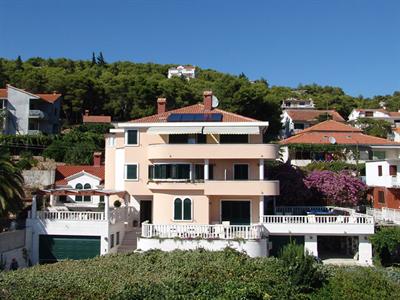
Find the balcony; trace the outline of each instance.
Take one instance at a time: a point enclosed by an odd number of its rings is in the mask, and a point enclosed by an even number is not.
[[[169,181],[165,180],[152,180],[154,181],[149,181],[147,184],[148,188],[152,190],[204,190],[204,182],[194,182],[187,180],[182,181],[170,180]]]
[[[206,180],[204,186],[204,195],[220,195],[243,196],[272,196],[279,195],[279,181],[257,180]]]
[[[44,119],[46,118],[46,114],[43,111],[35,109],[31,109],[30,111],[29,109],[29,118]]]
[[[148,146],[148,159],[152,160],[159,159],[275,159],[279,157],[279,146],[274,144],[154,144]]]

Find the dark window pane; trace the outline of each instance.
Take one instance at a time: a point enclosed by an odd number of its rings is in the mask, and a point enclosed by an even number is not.
[[[204,180],[204,165],[196,164],[195,167],[195,180]]]
[[[116,234],[116,245],[119,245],[120,243],[120,234],[118,231]]]
[[[84,196],[84,202],[91,202],[91,196]]]
[[[75,189],[79,189],[77,190],[83,189],[83,188],[82,184],[78,183],[77,185],[76,183]],[[77,201],[81,202],[82,200],[82,196],[75,196],[75,201]]]
[[[128,130],[127,133],[127,144],[129,145],[133,145],[137,144],[138,138],[137,140],[138,132],[137,130]]]
[[[237,180],[248,180],[248,165],[246,164],[236,164],[238,165],[234,165],[234,179]]]
[[[137,165],[127,165],[126,168],[127,166],[127,170],[126,177],[128,179],[137,179]]]
[[[233,144],[244,143],[248,143],[248,135],[238,134],[239,135],[234,134],[230,135],[221,134],[220,137],[220,143],[223,144]]]
[[[389,170],[389,174],[392,176],[396,176],[397,174],[397,166],[395,165],[390,165]]]
[[[182,200],[180,198],[176,198],[174,202],[174,220],[182,220]]]
[[[169,143],[172,144],[187,144],[188,142],[188,135],[186,134],[170,134],[169,137]]]
[[[191,200],[187,198],[184,201],[183,206],[184,204],[184,213],[183,211],[184,216],[184,220],[191,220]]]
[[[378,166],[378,176],[382,176],[382,166]]]
[[[304,124],[302,123],[294,123],[294,129],[299,129],[300,130],[304,129]]]
[[[88,183],[87,182],[84,186],[84,189],[91,189],[91,185]]]
[[[210,163],[209,168],[209,180],[213,180],[214,178],[214,165],[211,165]]]
[[[114,234],[111,234],[110,241],[110,248],[113,248],[114,246]]]
[[[104,196],[100,196],[99,200],[102,204],[104,201]]]
[[[378,191],[378,202],[381,203],[385,203],[384,191]]]
[[[198,134],[196,135],[197,139],[197,143],[200,144],[206,144],[207,142],[207,135],[203,134]]]

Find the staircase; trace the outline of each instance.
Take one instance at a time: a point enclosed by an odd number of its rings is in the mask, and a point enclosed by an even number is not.
[[[117,251],[119,253],[124,253],[133,252],[137,247],[137,237],[140,236],[141,232],[141,228],[134,228],[130,231],[126,231],[123,239]]]

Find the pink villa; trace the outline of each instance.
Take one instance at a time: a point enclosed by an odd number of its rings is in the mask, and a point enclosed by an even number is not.
[[[203,93],[203,102],[174,110],[167,111],[167,100],[161,97],[157,101],[157,114],[123,123],[115,123],[105,141],[104,183],[84,185],[89,179],[71,177],[69,184],[42,191],[50,197],[50,206],[38,211],[34,198],[31,214],[27,222],[27,245],[31,245],[30,252],[33,263],[62,260],[68,258],[86,258],[110,253],[159,249],[164,251],[197,249],[220,250],[229,247],[246,253],[252,257],[276,255],[291,239],[302,245],[311,254],[323,259],[346,257],[354,263],[365,265],[372,265],[372,248],[368,237],[374,233],[374,218],[347,208],[319,206],[280,206],[276,198],[280,190],[279,182],[265,177],[268,162],[279,159],[279,145],[263,143],[263,137],[269,123],[218,109],[218,102],[209,90]],[[59,200],[66,197],[71,200],[67,205]],[[83,188],[75,186],[79,180]],[[102,199],[97,205],[97,198]]]

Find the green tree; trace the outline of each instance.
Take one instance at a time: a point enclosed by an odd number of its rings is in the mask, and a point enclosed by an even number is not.
[[[20,55],[19,54],[15,62],[15,69],[18,70],[23,70],[23,63]]]
[[[392,132],[391,126],[392,126],[390,122],[383,120],[379,120],[368,118],[360,118],[356,121],[356,125],[358,125],[366,134],[378,137],[385,138]]]
[[[97,57],[97,64],[100,66],[105,66],[106,64],[106,62],[101,51],[100,51],[99,55]]]
[[[96,65],[96,57],[94,52],[92,52],[92,56],[91,65],[92,66]]]
[[[15,213],[19,212],[22,208],[22,201],[24,196],[23,185],[24,181],[21,172],[15,166],[11,161],[8,155],[3,151],[0,155],[0,217],[6,217],[10,213]]]

